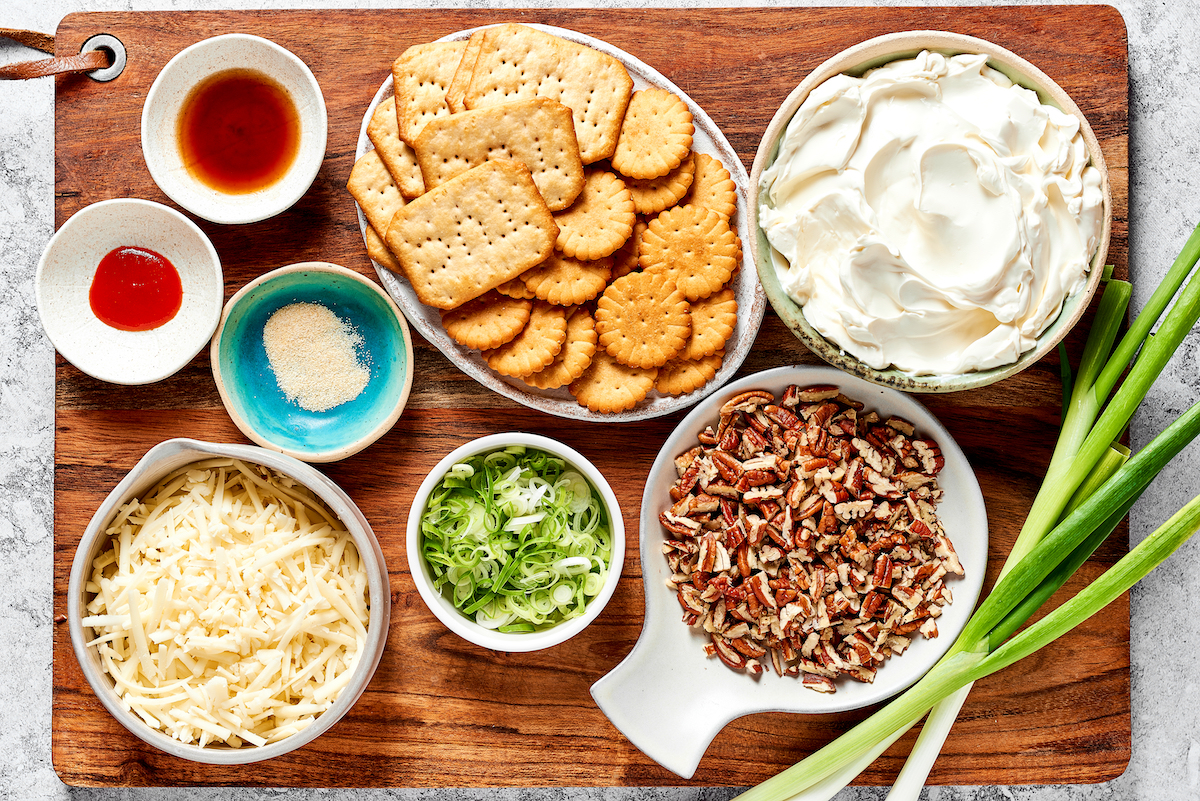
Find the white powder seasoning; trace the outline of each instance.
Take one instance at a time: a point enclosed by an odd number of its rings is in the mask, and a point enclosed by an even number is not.
[[[294,303],[281,308],[271,315],[264,328],[263,339],[267,356],[279,386],[288,400],[309,411],[322,412],[352,400],[363,391],[370,379],[370,369],[360,361],[356,350],[363,340],[352,326],[325,306],[317,303]]]

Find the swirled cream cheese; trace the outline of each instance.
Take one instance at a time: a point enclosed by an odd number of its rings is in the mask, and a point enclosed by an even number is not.
[[[917,58],[890,63],[859,78],[839,75],[814,88],[786,128],[775,163],[761,175],[759,223],[774,249],[775,267],[784,290],[803,307],[805,317],[823,336],[877,370],[889,367],[921,375],[958,374],[1013,363],[1058,316],[1065,298],[1083,288],[1102,229],[1103,207],[1100,171],[1091,165],[1077,118],[1041,103],[1033,91],[1017,86],[978,55],[945,56],[923,51]]]

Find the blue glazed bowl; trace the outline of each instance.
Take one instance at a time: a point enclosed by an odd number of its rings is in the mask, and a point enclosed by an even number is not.
[[[307,262],[276,269],[247,284],[228,301],[211,345],[211,364],[218,389],[229,415],[241,431],[255,443],[308,462],[331,462],[353,455],[376,441],[394,425],[407,402],[413,379],[413,350],[408,324],[392,300],[376,284],[347,268],[324,262]],[[350,324],[361,337],[357,356],[371,368],[369,383],[355,399],[321,412],[307,410],[285,397],[270,366],[263,340],[264,325],[274,312],[292,303],[319,303]]]

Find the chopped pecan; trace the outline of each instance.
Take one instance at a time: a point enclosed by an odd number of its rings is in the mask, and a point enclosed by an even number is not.
[[[945,463],[938,445],[929,439],[917,439],[913,424],[893,416],[884,420],[830,386],[804,388],[788,387],[777,405],[769,392],[751,391],[726,400],[716,427],[706,427],[696,446],[674,460],[679,479],[671,489],[672,506],[659,517],[668,535],[661,546],[673,575],[666,583],[677,595],[685,622],[710,634],[705,653],[754,676],[771,669],[781,676],[800,677],[805,686],[833,693],[839,675],[869,683],[888,658],[903,653],[916,633],[937,637],[936,619],[953,599],[945,577],[962,574],[962,566],[935,513],[942,494],[935,478]]]
[[[761,390],[751,390],[730,398],[721,408],[720,413],[722,417],[729,415],[737,411],[753,411],[760,406],[773,403],[774,397],[771,393]]]

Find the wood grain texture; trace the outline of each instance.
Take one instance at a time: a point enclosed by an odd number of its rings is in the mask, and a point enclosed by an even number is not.
[[[655,452],[682,414],[616,428],[549,418],[484,390],[418,337],[416,379],[408,408],[394,430],[367,451],[323,469],[355,498],[378,534],[391,574],[393,611],[387,650],[374,681],[346,719],[309,746],[275,761],[246,767],[212,768],[167,757],[126,733],[93,697],[71,652],[66,625],[55,629],[52,760],[64,782],[81,785],[492,786],[678,785],[683,782],[632,747],[593,705],[587,688],[628,654],[640,631],[643,598],[636,532],[642,486]],[[325,93],[331,127],[326,160],[311,191],[294,208],[275,219],[245,227],[200,223],[224,260],[227,296],[267,269],[310,259],[338,262],[373,276],[345,189],[363,113],[396,55],[409,45],[488,22],[516,19],[567,27],[606,39],[662,71],[710,113],[749,167],[762,132],[779,103],[810,69],[841,49],[875,35],[905,29],[944,29],[988,38],[1029,59],[1061,84],[1090,119],[1109,162],[1115,214],[1110,260],[1124,274],[1127,250],[1127,57],[1124,23],[1111,7],[909,9],[398,11],[118,13],[69,15],[58,30],[59,52],[75,52],[84,39],[100,30],[119,36],[130,54],[126,72],[111,84],[60,76],[56,112],[56,220],[59,225],[81,207],[105,198],[133,196],[168,202],[151,180],[140,153],[141,104],[157,72],[182,47],[209,36],[236,31],[263,35],[291,49],[310,65]],[[415,487],[442,454],[476,436],[513,428],[558,438],[595,460],[617,492],[630,534],[623,579],[608,608],[588,630],[561,647],[534,654],[498,654],[465,643],[440,626],[415,593],[403,551],[404,527]],[[937,784],[1093,783],[1118,776],[1128,763],[1130,749],[1128,603],[1124,597],[1059,643],[976,686],[930,779]],[[218,441],[245,441],[221,408],[204,353],[169,381],[138,389],[95,382],[59,359],[56,379],[55,614],[62,613],[71,559],[83,528],[102,499],[149,447],[175,435]],[[1010,380],[972,392],[923,399],[963,446],[982,484],[992,528],[990,587],[1044,472],[1058,424],[1058,361],[1051,357]],[[827,742],[867,712],[820,716],[757,714],[730,723],[709,748],[693,785],[748,785],[765,779]],[[815,361],[770,312],[742,374],[784,364]],[[879,785],[893,778],[914,738],[911,733],[860,778]],[[1122,555],[1126,538],[1122,529],[1072,581],[1078,588]],[[1068,340],[1073,359],[1082,351],[1081,332]]]

